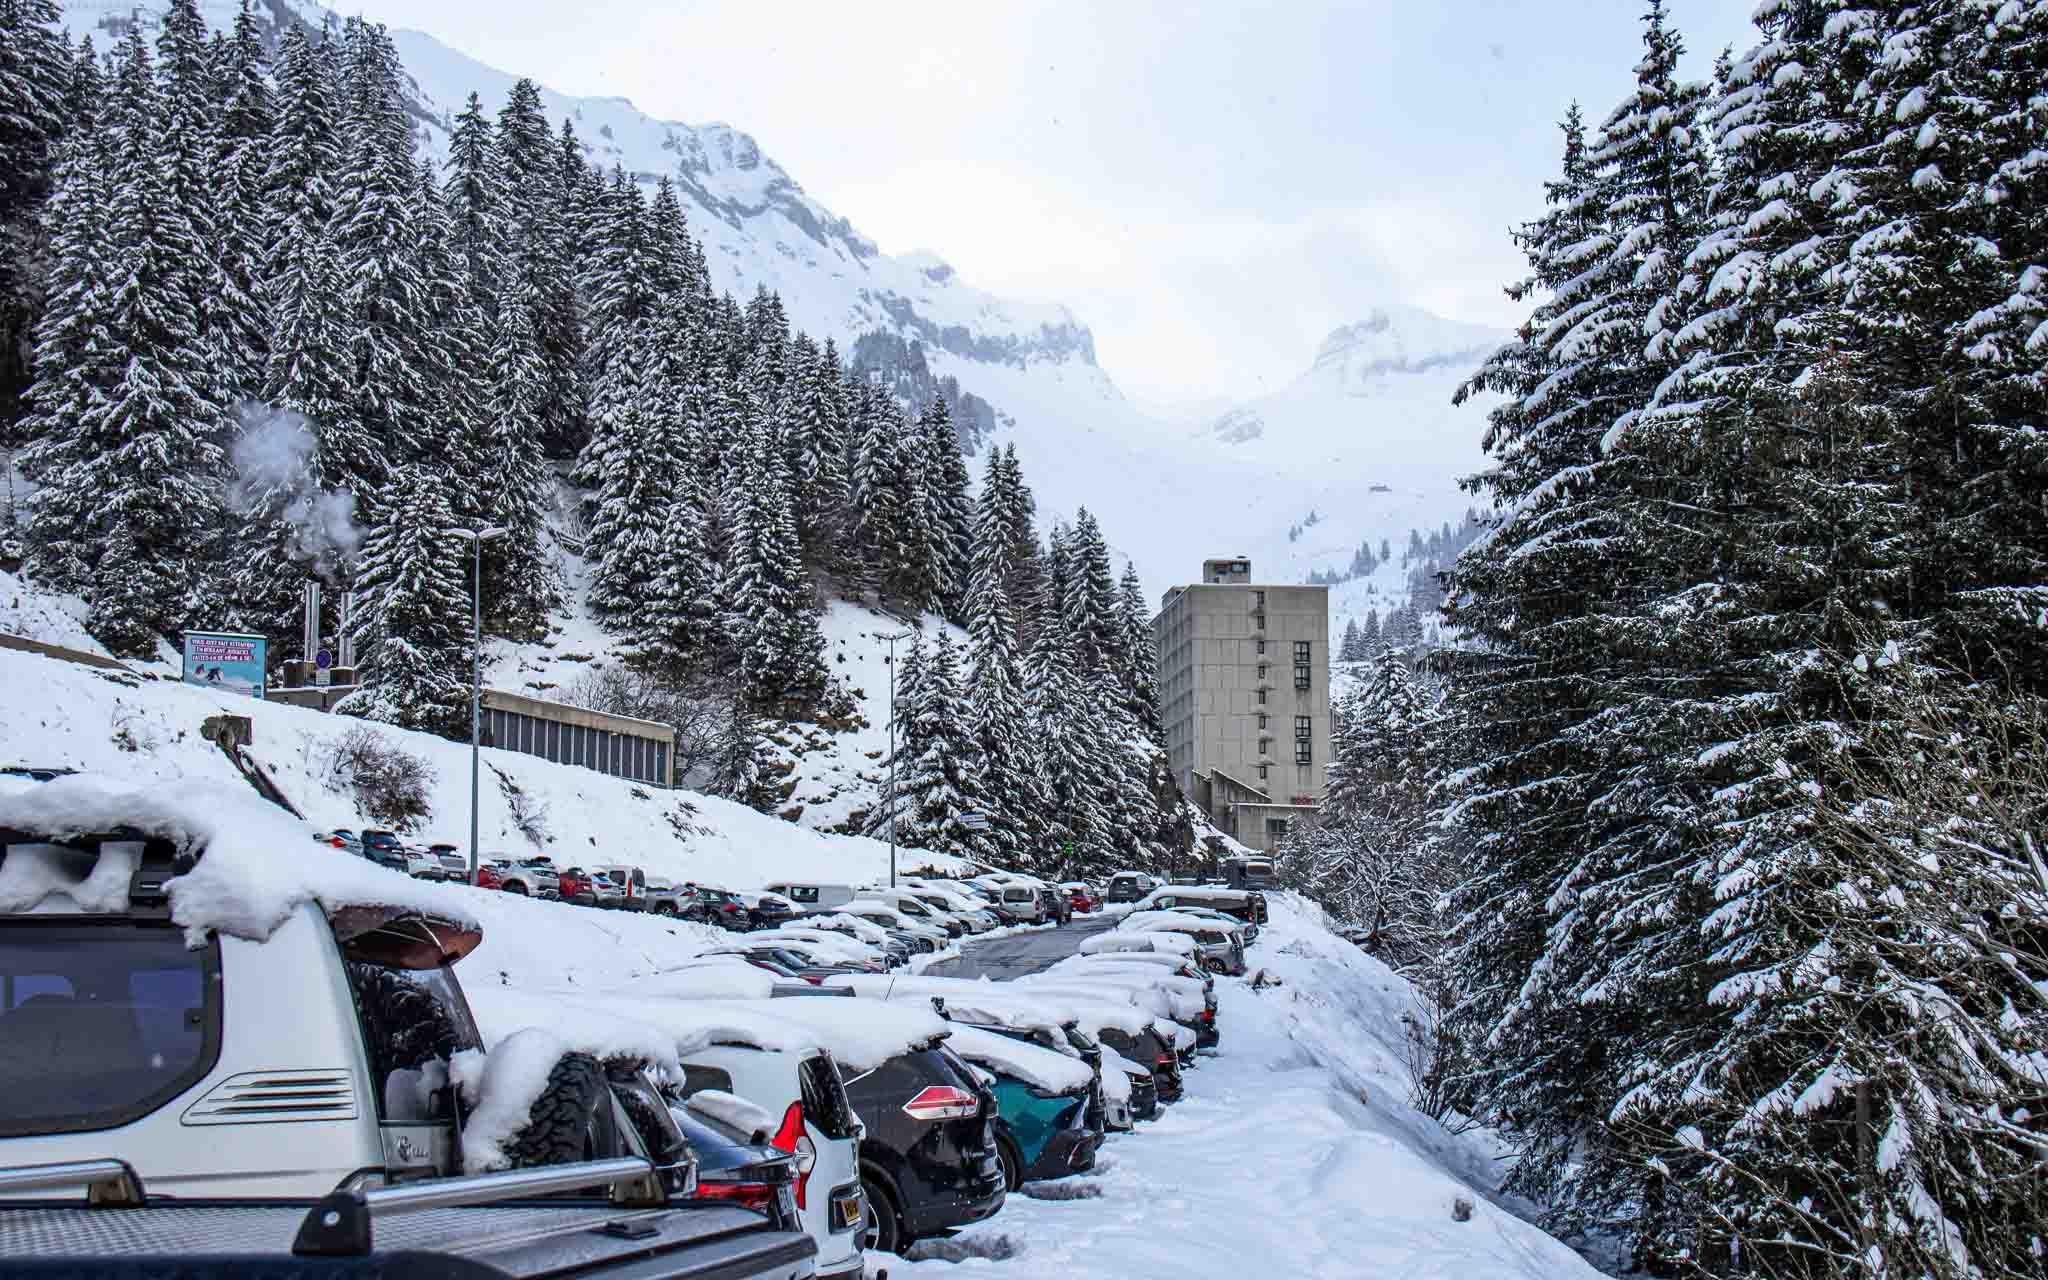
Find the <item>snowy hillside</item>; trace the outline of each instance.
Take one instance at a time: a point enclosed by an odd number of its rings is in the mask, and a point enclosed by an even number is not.
[[[224,754],[199,734],[203,720],[221,714],[249,716],[253,722],[252,756],[267,769],[286,796],[318,827],[367,825],[350,797],[327,783],[334,744],[364,721],[80,666],[50,658],[0,649],[0,688],[39,690],[38,710],[20,706],[0,718],[0,763],[69,768],[174,786],[192,782],[249,788]],[[584,769],[486,748],[481,790],[481,837],[485,849],[523,855],[544,850],[561,863],[628,861],[658,876],[750,888],[787,876],[851,880],[887,874],[888,846],[865,839],[822,835],[723,800],[682,791],[664,792]],[[416,835],[467,845],[469,747],[429,735],[375,726],[387,739],[426,761],[433,773],[433,816]],[[549,841],[539,847],[519,834],[511,812],[515,794],[544,812]],[[918,861],[944,861],[919,852]]]

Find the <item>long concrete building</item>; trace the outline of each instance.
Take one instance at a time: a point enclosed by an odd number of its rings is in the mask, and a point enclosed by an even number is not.
[[[1223,830],[1245,845],[1271,852],[1292,820],[1316,817],[1325,792],[1332,730],[1329,676],[1329,606],[1326,586],[1254,584],[1248,559],[1205,560],[1201,582],[1170,589],[1153,624],[1159,660],[1158,689],[1171,766],[1185,793]]]

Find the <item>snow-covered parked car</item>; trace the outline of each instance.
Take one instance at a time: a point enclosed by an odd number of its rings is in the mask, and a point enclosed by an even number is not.
[[[1088,1064],[997,1028],[986,1028],[953,1021],[946,1045],[957,1055],[995,1077],[992,1088],[996,1101],[996,1134],[1008,1191],[1017,1191],[1024,1182],[1062,1178],[1092,1169],[1102,1134],[1096,1073]]]
[[[504,866],[500,868],[501,890],[518,895],[549,899],[560,899],[560,875],[549,857],[542,856],[523,859],[504,859]]]
[[[454,965],[482,941],[476,924],[449,916],[445,893],[334,849],[303,850],[308,829],[252,795],[207,787],[140,790],[83,775],[0,799],[0,969],[8,994],[0,1026],[0,1163],[15,1165],[116,1157],[150,1185],[181,1197],[318,1197],[338,1189],[481,1171],[484,1166],[561,1163],[594,1155],[676,1156],[674,1130],[642,1127],[633,1107],[648,1085],[636,1068],[570,1052],[528,1066],[514,1085],[489,1062]],[[457,1142],[459,1129],[485,1107],[505,1117],[503,1143],[487,1151]]]
[[[1000,1209],[1007,1191],[996,1133],[997,1096],[968,1063],[945,1046],[951,1026],[931,1011],[852,999],[784,999],[741,1004],[803,1026],[830,1049],[841,1068],[849,1101],[865,1127],[859,1151],[869,1247],[885,1252],[899,1252],[916,1240],[988,1218]]]
[[[1077,953],[1084,955],[1107,954],[1171,954],[1186,958],[1197,957],[1198,945],[1192,934],[1174,932],[1113,929],[1084,938],[1077,948]]]
[[[1194,939],[1204,966],[1221,973],[1243,975],[1246,971],[1244,924],[1229,917],[1190,909],[1134,911],[1118,924],[1117,932],[1142,933],[1166,932],[1183,934]]]
[[[916,940],[922,951],[935,951],[946,945],[949,936],[945,930],[923,920],[913,918],[885,902],[864,898],[854,900],[840,909],[843,913],[907,936]]]
[[[1154,890],[1136,904],[1135,911],[1201,909],[1225,914],[1244,925],[1247,943],[1256,942],[1260,927],[1268,920],[1268,908],[1265,894],[1255,889],[1203,886],[1169,885]]]

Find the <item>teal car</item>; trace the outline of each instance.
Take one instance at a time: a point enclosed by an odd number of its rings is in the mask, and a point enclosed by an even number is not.
[[[946,1043],[959,1055],[994,1078],[990,1086],[997,1100],[996,1137],[1009,1189],[1015,1191],[1023,1182],[1061,1178],[1092,1169],[1103,1133],[1094,1069],[1083,1061],[1004,1034],[1001,1030],[955,1024]]]

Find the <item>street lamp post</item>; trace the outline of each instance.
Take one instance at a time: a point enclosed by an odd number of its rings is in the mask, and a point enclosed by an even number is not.
[[[896,669],[895,644],[909,637],[914,633],[907,631],[882,637],[889,644],[889,686],[888,690],[889,708],[889,754],[890,766],[888,795],[891,887],[896,888],[898,881],[898,866],[896,785],[897,779],[896,722],[897,704],[895,686]]]
[[[510,531],[502,526],[478,530],[454,529],[453,534],[472,543],[474,555],[473,566],[473,650],[471,810],[468,881],[472,885],[477,885],[480,865],[479,834],[481,648],[481,556],[484,543],[504,535]]]

